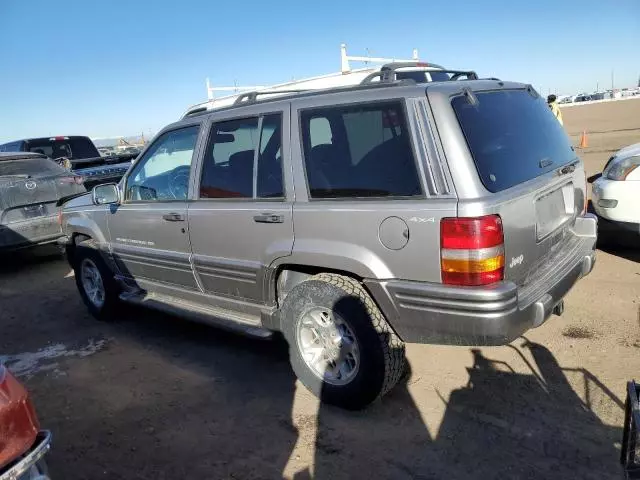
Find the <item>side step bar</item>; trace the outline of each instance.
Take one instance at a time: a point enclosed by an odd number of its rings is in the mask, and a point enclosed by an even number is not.
[[[156,293],[149,293],[142,291],[131,292],[127,290],[118,296],[123,302],[153,309],[201,323],[207,324],[235,332],[262,339],[270,339],[274,332],[260,327],[260,318],[256,316],[239,314],[239,313],[177,298],[167,295]]]

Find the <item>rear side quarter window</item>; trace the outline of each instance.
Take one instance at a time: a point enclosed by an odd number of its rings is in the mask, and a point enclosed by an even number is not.
[[[404,108],[401,101],[378,102],[380,103],[333,106],[301,111],[302,136],[306,175],[311,198],[407,197],[422,195],[418,172],[412,149]]]

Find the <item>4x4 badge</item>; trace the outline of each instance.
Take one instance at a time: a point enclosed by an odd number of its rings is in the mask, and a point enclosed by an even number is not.
[[[407,220],[411,222],[422,223],[426,223],[430,222],[434,223],[435,222],[435,218],[433,217],[428,218],[420,217],[412,217]]]

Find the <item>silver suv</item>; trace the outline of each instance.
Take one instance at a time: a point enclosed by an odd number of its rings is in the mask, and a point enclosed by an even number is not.
[[[232,107],[190,114],[160,132],[118,185],[102,185],[64,205],[62,220],[68,257],[81,295],[92,314],[101,319],[111,318],[120,302],[138,304],[262,336],[281,331],[289,344],[291,364],[300,381],[324,401],[352,409],[362,408],[391,389],[405,372],[404,342],[467,345],[504,345],[563,310],[563,296],[594,266],[597,220],[586,212],[586,182],[583,164],[543,99],[530,86],[491,79],[422,83],[385,77],[379,82],[355,87],[289,94],[264,99],[256,94],[242,95]]]

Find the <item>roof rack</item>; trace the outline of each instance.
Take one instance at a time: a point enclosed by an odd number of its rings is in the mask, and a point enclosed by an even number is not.
[[[457,80],[464,75],[469,80],[477,80],[478,77],[475,71],[449,70],[437,64],[421,62],[393,62],[382,66],[378,72],[373,72],[362,80],[360,84],[363,85],[373,83],[372,80],[379,78],[381,83],[390,83],[396,81],[397,77],[396,73],[398,69],[409,68],[419,69],[428,68],[432,68],[439,72],[450,74],[453,76],[449,80]]]
[[[273,95],[291,93],[301,93],[310,91],[365,85],[373,86],[382,84],[387,85],[401,83],[396,81],[402,76],[397,70],[402,69],[443,72],[449,74],[451,80],[457,80],[463,77],[467,79],[478,79],[477,73],[471,71],[449,70],[437,64],[420,62],[417,49],[413,50],[411,59],[403,59],[347,55],[346,45],[341,43],[341,71],[334,73],[285,82],[280,84],[268,86],[241,86],[213,87],[207,78],[207,101],[190,106],[184,116],[194,115],[216,109],[248,104],[258,101],[258,95]],[[365,63],[365,68],[352,69],[350,62]],[[231,95],[216,98],[214,93],[224,91],[232,92]],[[407,78],[406,82],[415,83],[411,78]],[[379,78],[381,81],[372,81]]]
[[[414,48],[412,52],[412,60],[403,60],[395,58],[374,57],[366,56],[359,56],[347,55],[346,44],[342,43],[341,46],[341,74],[347,74],[352,72],[350,61],[359,62],[367,64],[385,64],[399,62],[415,62],[419,61],[418,50]]]

